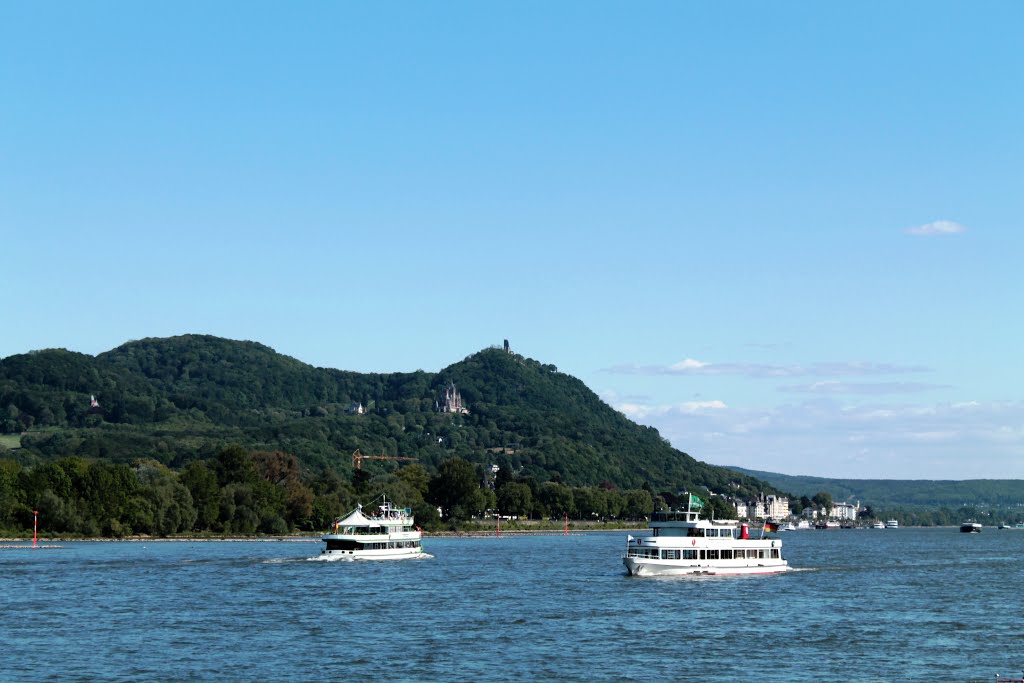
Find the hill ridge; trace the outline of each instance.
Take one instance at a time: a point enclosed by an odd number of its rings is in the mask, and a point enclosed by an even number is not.
[[[259,342],[231,340],[207,334],[136,339],[94,356],[72,352],[25,354],[0,359],[0,433],[41,429],[22,439],[23,451],[37,458],[71,454],[127,461],[143,457],[178,467],[228,443],[295,453],[307,468],[347,470],[346,456],[354,450],[414,456],[430,470],[454,455],[482,465],[496,462],[541,481],[636,488],[645,485],[671,491],[691,487],[730,492],[763,490],[765,485],[745,475],[702,463],[668,444],[654,428],[637,425],[600,399],[586,384],[548,364],[490,346],[434,372],[362,373],[314,366],[278,352]],[[469,408],[469,415],[447,415],[433,410],[439,390],[454,381]],[[87,398],[94,393],[101,408],[89,410]],[[367,410],[364,415],[349,414],[350,406],[359,404]],[[68,372],[76,378],[73,383],[61,380]]]

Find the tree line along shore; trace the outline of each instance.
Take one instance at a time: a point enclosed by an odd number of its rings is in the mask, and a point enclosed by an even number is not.
[[[426,534],[493,534],[500,510],[502,533],[559,531],[568,517],[570,530],[643,526],[651,510],[667,504],[663,496],[646,489],[619,490],[614,487],[570,487],[554,481],[541,482],[501,469],[490,477],[478,466],[458,457],[444,461],[433,476],[418,462],[377,475],[355,469],[350,481],[329,470],[310,476],[295,456],[282,452],[249,451],[235,444],[221,449],[214,458],[193,461],[178,471],[148,459],[122,464],[71,456],[25,468],[13,459],[0,459],[0,535],[17,539],[30,534],[36,519],[45,538],[78,539],[99,538],[122,539],[178,538],[195,541],[312,535],[328,528],[332,521],[361,503],[369,506],[383,493],[396,504],[410,508]]]

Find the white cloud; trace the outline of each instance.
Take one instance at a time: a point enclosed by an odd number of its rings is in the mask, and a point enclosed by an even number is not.
[[[735,362],[719,363],[704,362],[688,358],[668,366],[619,365],[604,369],[604,372],[615,374],[657,376],[686,375],[717,376],[727,375],[766,378],[809,376],[856,376],[928,372],[929,368],[921,366],[903,366],[886,363],[851,361],[822,362],[807,364],[768,364]]]
[[[702,461],[785,473],[856,478],[931,479],[1024,478],[1024,401],[945,403],[911,405],[876,403],[855,406],[826,397],[802,402],[759,409],[728,407],[721,401],[694,402],[669,405],[636,405],[616,406],[634,420],[657,428],[674,446]]]
[[[697,401],[687,402],[680,405],[680,409],[689,412],[695,412],[703,410],[719,410],[728,408],[722,400],[711,400],[709,401]]]
[[[675,371],[683,371],[699,369],[707,366],[708,364],[691,358],[688,358],[671,365],[669,369]]]
[[[966,228],[962,225],[953,221],[943,220],[933,222],[914,227],[908,228],[905,232],[912,235],[921,236],[927,236],[947,234],[955,234],[965,232]]]
[[[641,403],[631,402],[613,403],[614,407],[630,418],[641,420],[649,417],[676,413],[683,414],[692,414],[716,410],[724,410],[728,407],[722,400],[708,400],[704,401],[693,401],[670,405],[646,405]]]
[[[787,385],[778,387],[779,391],[790,393],[806,393],[836,395],[846,394],[875,395],[913,393],[949,388],[949,385],[944,385],[908,382],[855,383],[835,381],[821,381],[808,384],[796,385]]]

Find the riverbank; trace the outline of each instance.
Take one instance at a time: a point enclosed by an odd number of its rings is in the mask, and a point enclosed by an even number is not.
[[[167,542],[205,543],[212,542],[264,542],[321,543],[321,536],[298,535],[292,536],[187,536],[162,537],[137,535],[118,538],[102,537],[80,537],[66,536],[39,538],[39,543],[96,542],[106,543],[143,542],[161,543]],[[499,534],[496,529],[451,530],[423,532],[423,538],[481,538],[511,536],[557,536],[567,534],[564,529],[520,529],[502,529]],[[570,528],[567,535],[575,535],[597,533],[635,532],[645,530],[642,528]],[[0,537],[0,544],[19,544],[7,546],[14,548],[31,547],[32,538]]]

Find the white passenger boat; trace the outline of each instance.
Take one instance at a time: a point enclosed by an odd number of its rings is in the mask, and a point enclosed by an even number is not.
[[[899,525],[898,521],[894,519],[890,519],[885,522],[885,529],[898,529]]]
[[[876,529],[885,529],[886,527],[885,523],[880,520],[876,520],[878,521],[873,522],[871,528]]]
[[[366,514],[361,505],[347,515],[333,522],[331,533],[323,535],[322,540],[327,544],[321,555],[328,559],[408,559],[430,557],[423,553],[421,544],[422,532],[415,524],[410,508],[396,508],[382,495],[374,514]]]
[[[690,495],[687,511],[655,511],[648,526],[652,529],[652,536],[635,538],[629,535],[623,562],[629,574],[635,576],[686,575],[768,574],[788,571],[790,567],[781,555],[781,540],[763,535],[777,529],[777,525],[766,523],[765,528],[750,531],[747,525],[734,520],[700,520],[698,511],[703,505],[698,497]],[[753,539],[750,533],[761,535]]]
[[[960,526],[960,532],[965,533],[981,533],[982,529],[982,525],[979,523],[968,521],[964,521]]]

